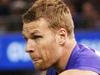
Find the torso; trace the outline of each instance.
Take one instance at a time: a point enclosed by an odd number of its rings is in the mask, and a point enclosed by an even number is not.
[[[68,64],[65,65],[67,65],[65,69],[65,70],[76,69],[85,70],[89,70],[100,74],[100,57],[96,55],[94,50],[86,47],[82,45],[77,45],[73,50],[73,51],[69,59]],[[56,75],[56,70],[52,68],[51,68],[47,71],[46,75]]]

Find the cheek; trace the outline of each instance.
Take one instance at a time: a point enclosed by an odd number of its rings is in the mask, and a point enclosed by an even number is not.
[[[51,44],[47,43],[49,44],[44,45],[41,50],[41,54],[43,61],[45,64],[46,65],[52,65],[55,61],[56,63],[57,57],[57,51],[56,53],[57,49],[56,51],[56,45],[53,43],[49,43]]]
[[[43,58],[43,61],[48,61],[51,57],[50,53],[51,54],[50,48],[46,46],[43,46],[41,50],[40,50],[42,58]]]

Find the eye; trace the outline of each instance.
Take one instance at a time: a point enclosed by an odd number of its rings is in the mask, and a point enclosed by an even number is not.
[[[35,35],[31,38],[36,40],[37,39],[43,38],[41,37],[43,36],[38,35]]]
[[[22,37],[26,40],[24,41],[27,41],[27,38],[26,37]]]

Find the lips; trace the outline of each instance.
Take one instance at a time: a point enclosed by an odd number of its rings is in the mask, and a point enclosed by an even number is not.
[[[34,54],[34,57],[33,54],[30,54],[31,60],[32,58],[33,63],[38,62],[41,58],[41,57]]]
[[[39,62],[40,58],[36,57],[31,59],[33,60],[34,64],[35,63]]]
[[[40,59],[38,58],[36,58],[31,60],[35,61],[38,61]]]

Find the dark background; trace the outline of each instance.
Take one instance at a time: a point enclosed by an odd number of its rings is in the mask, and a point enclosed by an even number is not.
[[[88,31],[90,35],[91,33],[92,35],[93,36],[84,35],[89,37],[85,37],[87,38],[91,38],[95,40],[96,37],[98,42],[98,40],[100,41],[100,37],[99,38],[97,37],[100,36],[100,34],[99,35],[100,29],[100,0],[70,0],[70,3],[72,4],[69,5],[73,18],[75,26],[75,32],[79,34],[76,35],[80,37],[76,39],[81,39],[79,38],[83,37],[84,40],[84,36],[80,36],[81,35],[83,35],[87,33]],[[4,45],[3,42],[6,41],[8,40],[6,39],[2,42],[2,37],[6,37],[11,36],[14,38],[16,38],[16,36],[14,35],[12,35],[18,33],[18,37],[21,32],[22,28],[22,21],[21,17],[24,12],[27,11],[28,8],[31,7],[31,6],[34,1],[35,0],[0,0],[0,39],[1,37],[0,41],[2,44],[0,44],[0,46],[2,46],[6,47],[4,42]],[[13,69],[6,69],[11,67],[9,65],[9,67],[6,68],[6,64],[1,62],[6,58],[4,58],[6,54],[3,54],[5,55],[1,55],[3,56],[3,60],[0,60],[0,62],[4,65],[1,67],[0,65],[0,75],[34,75],[34,69],[31,67],[29,67],[33,65],[32,64],[27,67],[28,65],[24,68],[21,69],[19,68],[14,67],[14,71]],[[4,52],[3,48],[1,47],[0,50],[0,52]],[[20,39],[23,41],[25,41],[22,38]],[[65,0],[65,1],[67,5],[67,0]],[[31,61],[30,60],[28,64],[30,64]],[[85,32],[81,34],[80,32]],[[92,43],[91,46],[94,46]],[[97,44],[99,47],[100,45],[99,43],[99,45]],[[22,65],[19,67],[23,67]],[[92,39],[88,40],[91,41],[91,40]],[[7,60],[6,63],[8,63]],[[11,65],[13,63],[9,64]],[[97,33],[96,35],[94,34]],[[17,66],[19,63],[16,65]],[[86,40],[85,42],[87,42]],[[4,66],[5,64],[5,68]],[[93,42],[94,44],[94,41]]]

